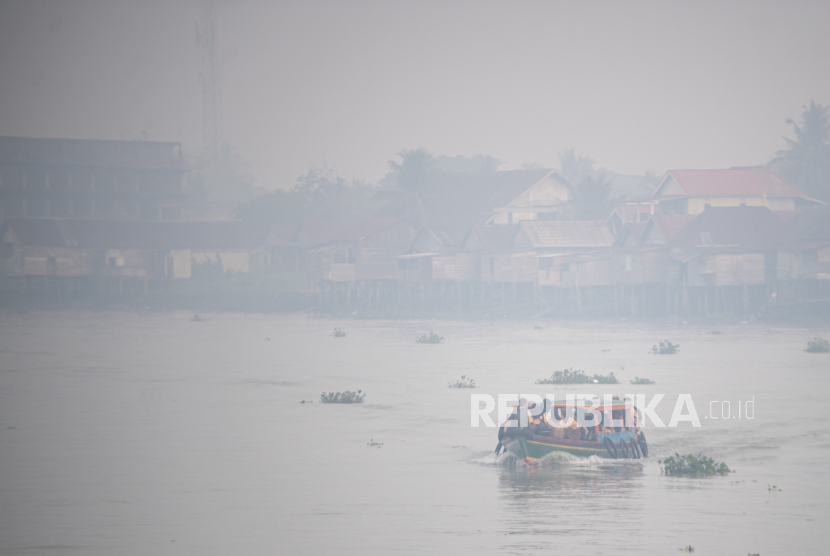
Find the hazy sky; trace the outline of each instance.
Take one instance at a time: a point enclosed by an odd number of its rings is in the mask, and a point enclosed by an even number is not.
[[[288,187],[311,165],[331,164],[339,175],[375,181],[387,171],[387,161],[403,148],[425,147],[435,154],[490,154],[504,161],[503,170],[531,163],[558,166],[557,152],[569,146],[594,157],[601,166],[624,173],[765,163],[784,144],[780,136],[791,132],[785,118],[798,116],[810,99],[830,105],[830,2],[496,2],[447,0],[442,2],[279,2],[249,1],[219,2],[216,12],[221,67],[224,139],[246,157],[260,187]],[[194,35],[201,8],[197,1],[0,0],[0,135],[181,141],[190,153],[202,147],[198,51]]]

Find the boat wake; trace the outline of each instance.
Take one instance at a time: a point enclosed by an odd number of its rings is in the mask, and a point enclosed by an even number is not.
[[[604,459],[594,455],[587,457],[581,457],[565,452],[553,452],[532,463],[527,463],[520,459],[510,452],[505,452],[497,456],[492,452],[478,455],[469,461],[480,465],[503,466],[513,466],[526,468],[564,466],[579,467],[594,467],[608,463],[615,460]]]

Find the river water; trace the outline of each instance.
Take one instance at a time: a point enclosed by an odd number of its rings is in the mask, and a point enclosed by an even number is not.
[[[742,324],[716,326],[722,335],[706,334],[712,327],[614,322],[339,321],[295,315],[211,314],[208,322],[191,322],[185,313],[0,312],[0,553],[5,554],[450,554],[678,554],[678,548],[693,545],[697,554],[813,554],[825,552],[830,541],[830,433],[827,428],[830,354],[805,354],[806,341],[816,336],[830,337],[830,330]],[[531,468],[494,455],[496,430],[470,426],[470,394],[555,393],[666,394],[657,411],[667,424],[679,394],[691,394],[702,426],[682,422],[675,428],[646,427],[652,454],[644,460],[555,457]],[[674,452],[703,452],[737,470],[728,476],[697,479],[663,477],[656,459]],[[566,367],[619,376],[620,386],[538,387],[533,381]],[[319,404],[321,391],[366,391],[365,404]],[[680,344],[679,354],[658,356],[648,352],[660,338]],[[416,345],[413,338],[432,329],[447,339],[442,345]],[[476,379],[477,390],[451,389],[445,385],[463,375]],[[738,403],[754,399],[754,419],[737,418]],[[656,385],[630,386],[634,376],[652,378]],[[347,330],[345,339],[329,336],[335,325]]]

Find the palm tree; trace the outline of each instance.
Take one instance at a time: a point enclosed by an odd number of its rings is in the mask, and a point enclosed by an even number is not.
[[[416,224],[425,224],[427,203],[425,193],[429,186],[434,172],[434,160],[431,154],[422,148],[412,150],[403,150],[397,154],[402,162],[392,160],[388,162],[392,171],[382,182],[390,188],[377,192],[375,199],[388,199],[397,206],[397,216],[407,219]]]
[[[578,220],[601,220],[607,218],[616,199],[610,199],[611,183],[601,173],[594,176],[587,174],[575,187],[575,197],[573,201],[574,218]]]
[[[793,124],[795,139],[783,137],[788,147],[777,152],[770,165],[776,171],[808,192],[812,197],[825,201],[830,201],[830,119],[828,115],[829,107],[818,105],[812,100],[808,109],[805,105],[800,125],[789,118],[786,123]]]
[[[574,148],[569,148],[559,153],[561,173],[563,175],[574,184],[578,184],[588,175],[594,173],[594,167],[595,161],[589,156],[581,154],[577,155]]]

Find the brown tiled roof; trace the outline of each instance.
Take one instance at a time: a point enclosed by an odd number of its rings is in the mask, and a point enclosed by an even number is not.
[[[534,248],[606,248],[614,245],[614,236],[603,221],[542,221],[535,220],[519,222],[521,228]]]

